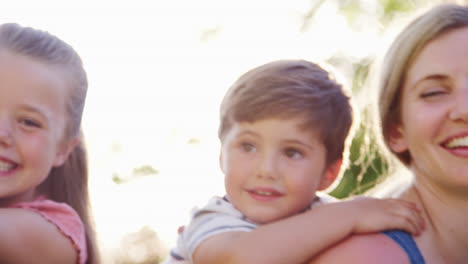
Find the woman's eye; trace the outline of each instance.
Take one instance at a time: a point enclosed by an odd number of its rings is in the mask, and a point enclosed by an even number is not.
[[[448,92],[449,86],[448,88],[445,84],[429,82],[429,83],[423,85],[420,96],[422,99],[427,98],[434,97],[447,94]]]
[[[443,91],[437,90],[439,91],[431,91],[425,92],[421,94],[421,98],[426,98],[447,94],[445,93],[447,92]]]
[[[298,159],[303,157],[303,156],[302,152],[299,151],[295,149],[291,148],[290,149],[286,149],[285,152],[286,156],[293,159]]]
[[[251,152],[255,150],[255,148],[252,144],[248,143],[242,143],[241,146],[242,150],[246,152]]]

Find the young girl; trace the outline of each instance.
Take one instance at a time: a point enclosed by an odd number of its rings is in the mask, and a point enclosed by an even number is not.
[[[13,24],[2,24],[0,28],[0,235],[0,263],[68,263],[91,264],[98,263],[94,234],[90,215],[87,185],[87,160],[80,128],[81,119],[87,88],[87,78],[80,58],[73,48],[56,37],[46,32]]]

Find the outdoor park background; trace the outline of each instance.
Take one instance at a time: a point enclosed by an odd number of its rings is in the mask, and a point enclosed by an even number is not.
[[[160,259],[175,242],[177,228],[188,220],[188,213],[196,205],[202,205],[211,195],[223,195],[223,179],[218,167],[218,107],[225,91],[239,75],[252,68],[275,59],[293,59],[300,58],[330,65],[356,96],[365,83],[370,65],[405,21],[423,7],[435,3],[448,1],[410,0],[237,0],[180,0],[176,1],[148,0],[104,0],[98,1],[88,0],[74,1],[52,0],[32,1],[3,1],[0,10],[0,22],[15,22],[49,31],[73,45],[83,58],[90,82],[83,126],[89,151],[92,202],[104,263],[128,264],[158,263]],[[362,142],[372,140],[358,133],[352,147],[350,167],[346,172],[344,182],[333,194],[339,197],[365,190],[384,166],[379,158],[359,155]],[[365,105],[357,99],[358,106]]]

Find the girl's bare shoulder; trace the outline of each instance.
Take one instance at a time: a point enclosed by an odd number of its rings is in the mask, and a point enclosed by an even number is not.
[[[5,261],[9,263],[33,263],[39,259],[45,263],[75,263],[77,256],[72,244],[70,240],[57,229],[57,227],[35,212],[19,208],[0,208],[0,232],[2,235],[0,238],[0,262]]]

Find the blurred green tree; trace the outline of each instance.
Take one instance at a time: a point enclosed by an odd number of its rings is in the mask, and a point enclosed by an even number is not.
[[[388,166],[380,153],[377,145],[375,136],[371,134],[369,127],[371,120],[371,113],[369,108],[356,109],[360,111],[361,119],[351,143],[350,149],[348,166],[344,172],[341,181],[330,194],[338,198],[343,198],[353,195],[361,194],[368,190],[381,180]],[[378,34],[384,34],[395,20],[412,14],[416,10],[430,3],[443,2],[441,1],[419,0],[380,0],[376,1],[354,0],[337,0],[339,13],[345,17],[349,27],[352,30],[361,30],[364,24],[363,21],[376,21],[379,25],[380,32]],[[326,61],[331,65],[339,69],[345,66],[349,76],[353,94],[356,96],[360,93],[367,82],[369,74],[370,68],[375,59],[372,54],[357,59],[353,54],[338,54],[330,58]],[[315,3],[305,15],[302,30],[306,31],[309,24],[313,23],[314,15],[326,1],[313,1]]]

